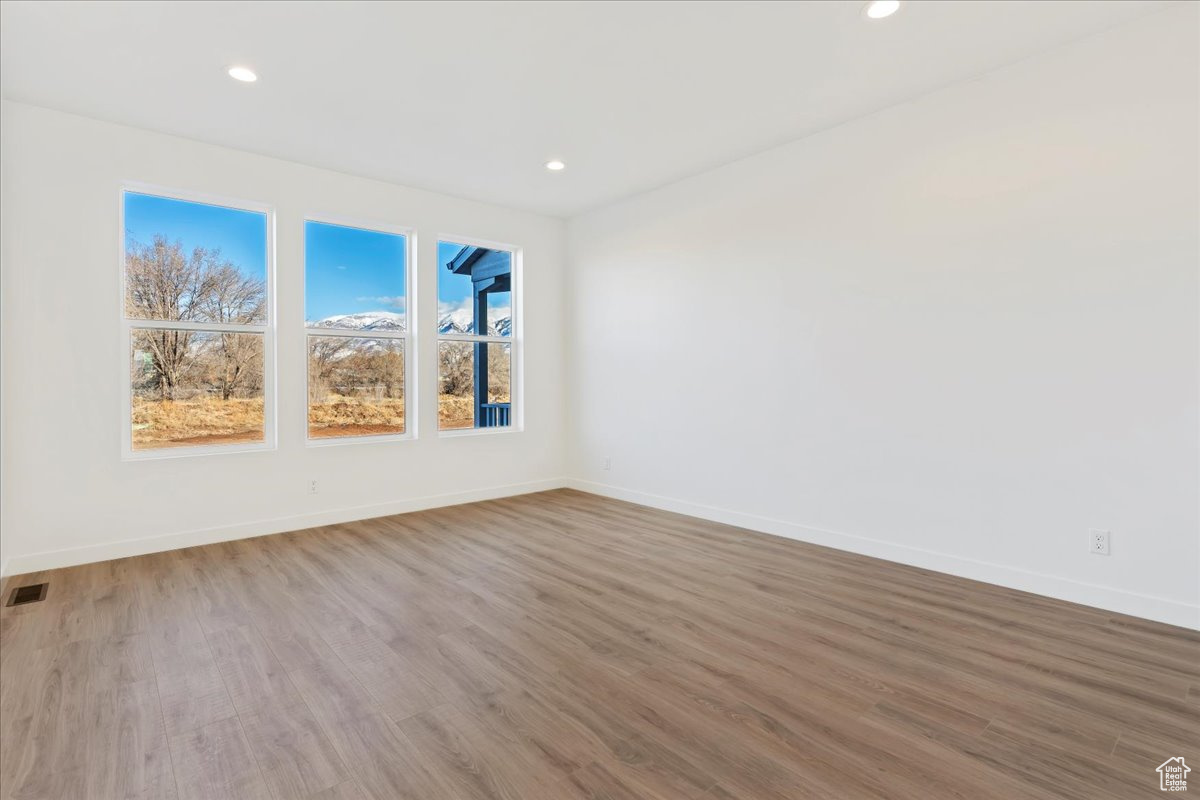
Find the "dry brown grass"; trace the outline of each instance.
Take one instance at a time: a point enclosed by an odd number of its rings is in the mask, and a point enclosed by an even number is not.
[[[474,427],[474,401],[472,397],[447,394],[440,394],[438,406],[439,429],[450,430],[469,428]]]
[[[263,398],[222,400],[215,398],[204,398],[186,401],[155,400],[134,398],[132,411],[133,445],[134,450],[222,443],[263,441]]]
[[[202,399],[184,401],[164,401],[136,398],[133,402],[133,449],[138,450],[211,444],[263,442],[263,399]],[[314,438],[391,434],[403,433],[405,429],[405,402],[401,399],[366,399],[335,396],[330,400],[310,405],[308,412],[308,432]],[[438,403],[439,428],[444,430],[473,428],[473,399],[469,396],[441,394]],[[507,398],[493,398],[493,402],[506,402]]]
[[[405,429],[405,402],[401,399],[371,399],[334,396],[324,402],[310,403],[308,411],[308,428],[310,437],[317,438],[364,435],[401,434]]]
[[[439,429],[446,430],[468,429],[474,427],[474,401],[471,395],[440,394],[438,407]],[[506,403],[511,401],[507,394],[502,395],[497,393],[489,397],[491,403]]]

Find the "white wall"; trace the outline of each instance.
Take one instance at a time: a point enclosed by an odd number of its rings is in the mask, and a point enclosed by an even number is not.
[[[559,485],[564,472],[581,488],[1176,623],[1200,627],[1200,229],[1197,9],[1194,3],[571,221],[571,270],[564,275],[564,225],[554,220],[7,102],[0,109],[3,430],[0,554],[5,574]],[[304,412],[300,220],[313,211],[377,220],[418,229],[419,312],[427,324],[435,314],[434,245],[439,232],[517,243],[525,247],[525,432],[449,440],[434,436],[435,341],[420,341],[420,440],[308,449],[298,435]],[[122,344],[117,317],[117,188],[124,179],[272,203],[278,212],[279,450],[137,463],[120,461]],[[1088,527],[1113,530],[1113,554],[1105,559],[1085,552]],[[321,481],[321,495],[304,492],[309,478]]]
[[[570,221],[571,473],[582,488],[1158,619],[1200,627],[1200,547],[1198,437],[1200,338],[1200,236],[1197,5],[1189,4],[786,146]],[[1112,556],[1088,554],[1088,528],[1112,530]]]
[[[564,396],[562,381],[563,222],[558,220],[353,177],[5,101],[0,110],[3,172],[2,220],[3,428],[2,555],[6,574],[386,513],[555,485],[563,472]],[[524,249],[525,431],[448,439],[436,437],[436,343],[427,335],[419,341],[419,440],[308,448],[302,439],[305,391],[301,246],[303,215],[319,212],[416,228],[419,315],[426,334],[436,318],[436,239],[446,233],[517,244]],[[120,461],[121,377],[129,368],[120,333],[118,190],[125,179],[272,204],[277,210],[279,443],[276,451],[135,462]],[[319,479],[320,495],[307,495],[308,479]]]

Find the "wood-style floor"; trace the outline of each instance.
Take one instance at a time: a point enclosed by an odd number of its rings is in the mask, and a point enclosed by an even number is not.
[[[359,799],[663,800],[929,798],[1160,798],[1156,767],[1171,756],[1185,756],[1200,792],[1200,634],[1180,629],[569,491],[558,491],[59,570],[4,583],[50,580],[45,602],[3,610],[0,638],[0,793],[4,798]]]

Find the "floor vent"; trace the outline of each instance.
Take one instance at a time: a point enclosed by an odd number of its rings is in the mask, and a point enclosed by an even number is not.
[[[11,606],[21,605],[36,602],[43,600],[46,596],[48,584],[46,583],[18,587],[13,591],[6,605]]]

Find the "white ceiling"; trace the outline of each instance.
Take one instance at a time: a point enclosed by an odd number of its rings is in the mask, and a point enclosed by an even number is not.
[[[0,5],[0,74],[5,97],[332,169],[553,215],[567,216],[791,140],[1171,5],[1167,2],[1004,2],[912,0],[893,18],[873,22],[862,15],[863,2],[485,2],[479,3],[307,2],[5,2]],[[251,65],[261,76],[257,84],[238,84],[224,73],[230,64]],[[568,169],[555,175],[541,165],[553,156],[565,159]]]

